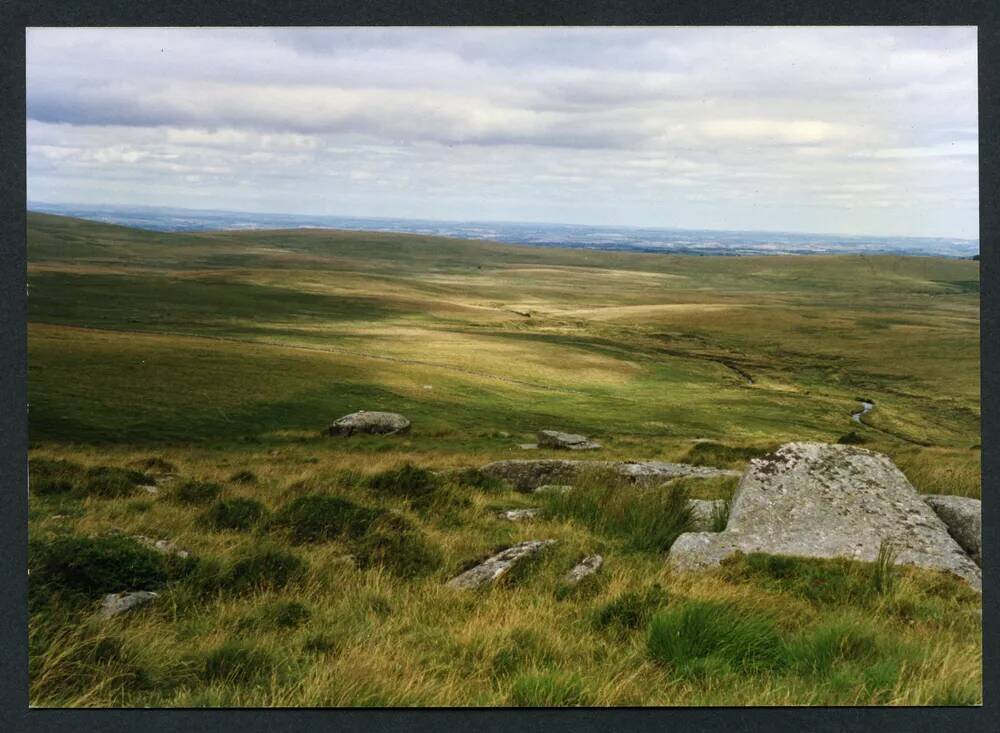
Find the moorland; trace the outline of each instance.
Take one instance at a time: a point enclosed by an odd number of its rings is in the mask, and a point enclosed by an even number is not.
[[[788,441],[854,442],[888,455],[920,492],[980,497],[979,262],[911,256],[687,256],[536,248],[400,234],[315,230],[161,233],[33,213],[28,216],[29,343],[31,702],[43,706],[219,706],[974,704],[981,702],[981,599],[951,578],[903,567],[889,593],[862,562],[743,557],[709,574],[671,574],[663,561],[670,544],[685,528],[684,498],[726,498],[736,478],[680,479],[641,493],[599,474],[581,482],[574,501],[519,493],[474,469],[497,459],[565,457],[565,452],[521,449],[543,428],[588,435],[603,445],[586,458],[672,461],[734,469]],[[444,581],[498,548],[541,537],[557,541],[540,560],[488,591],[455,592]],[[322,433],[330,421],[360,409],[401,412],[413,422],[407,435],[331,438]],[[109,621],[92,614],[101,595],[144,583],[160,592],[154,603]],[[606,559],[594,581],[569,589],[558,580],[582,556],[595,551]],[[132,538],[161,537],[190,552],[186,559],[155,552]],[[543,512],[529,523],[502,520],[497,511],[532,506]],[[855,419],[861,400],[875,408]]]

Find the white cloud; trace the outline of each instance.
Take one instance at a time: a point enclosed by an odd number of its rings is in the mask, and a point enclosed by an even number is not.
[[[139,203],[224,208],[440,218],[501,218],[717,228],[722,227],[976,236],[978,175],[975,28],[732,28],[310,29],[31,29],[27,37],[29,199],[105,203]]]

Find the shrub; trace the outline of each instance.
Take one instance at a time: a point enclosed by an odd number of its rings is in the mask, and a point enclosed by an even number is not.
[[[784,664],[786,657],[785,647],[770,617],[748,610],[717,602],[695,601],[676,609],[662,611],[652,618],[647,645],[650,656],[656,661],[669,664],[680,676],[696,676],[712,670],[753,671],[778,668]]]
[[[46,496],[66,494],[74,490],[74,485],[72,481],[64,478],[46,477],[41,477],[36,479],[32,479],[30,483],[30,488],[33,494],[40,496]]]
[[[402,517],[390,516],[379,519],[353,546],[356,559],[361,568],[381,566],[396,576],[404,578],[412,578],[426,575],[441,566],[442,554],[439,548],[428,541],[419,530],[411,526]]]
[[[174,492],[173,496],[175,500],[181,503],[192,505],[201,504],[206,504],[217,499],[221,492],[221,488],[217,483],[198,481],[185,481],[178,486]]]
[[[405,498],[418,501],[422,500],[426,501],[441,485],[440,479],[428,469],[416,467],[408,463],[400,468],[384,471],[373,476],[368,479],[368,486],[375,492],[385,496]]]
[[[255,473],[249,470],[244,469],[234,473],[229,477],[229,481],[242,484],[252,484],[257,482],[257,477]]]
[[[593,624],[597,630],[621,632],[646,626],[654,613],[668,603],[667,593],[661,586],[655,584],[641,591],[626,591],[598,608],[594,615]]]
[[[83,468],[78,464],[62,459],[31,458],[28,463],[29,471],[29,488],[31,493],[38,496],[46,496],[64,494],[73,490],[83,475]]]
[[[589,696],[578,674],[537,673],[519,676],[512,684],[510,694],[510,701],[512,705],[523,707],[559,707],[587,705]]]
[[[234,498],[232,499],[218,501],[203,515],[202,520],[206,525],[218,530],[249,530],[259,523],[264,516],[265,510],[262,504],[256,500],[245,498]]]
[[[258,613],[242,620],[239,624],[239,628],[246,629],[265,627],[279,629],[292,629],[298,627],[310,617],[311,613],[305,605],[296,601],[287,601],[268,605]]]
[[[139,485],[153,483],[154,479],[146,474],[136,470],[104,466],[97,466],[87,470],[83,479],[82,490],[86,495],[108,498],[124,497],[133,494]]]
[[[234,562],[222,572],[219,582],[219,587],[237,594],[261,590],[275,590],[283,588],[301,578],[307,569],[307,563],[296,555],[273,549],[255,549]]]
[[[863,444],[868,442],[867,438],[852,430],[838,438],[837,443],[844,445],[850,445]]]
[[[455,482],[464,487],[470,488],[487,492],[502,492],[506,487],[505,482],[497,477],[488,474],[477,468],[467,468],[457,472],[454,476]]]
[[[272,657],[262,650],[231,641],[227,641],[221,646],[206,653],[203,662],[201,673],[202,678],[208,681],[217,681],[238,685],[252,682],[269,675],[274,665]]]
[[[127,537],[115,535],[103,537],[91,538],[73,536],[61,536],[46,540],[32,540],[29,544],[30,585],[33,593],[40,600],[52,593],[79,595],[92,599],[104,594],[132,590],[151,590],[163,585],[175,570],[168,557]]]
[[[337,539],[354,539],[362,537],[375,520],[387,513],[382,510],[361,506],[345,498],[324,494],[313,494],[294,499],[279,510],[272,520],[273,525],[289,528],[294,542],[316,542]]]

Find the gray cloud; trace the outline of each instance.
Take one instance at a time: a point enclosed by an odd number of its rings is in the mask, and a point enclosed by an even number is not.
[[[965,28],[365,29],[30,29],[28,36],[28,198],[56,201],[129,203],[394,216],[538,219],[578,222],[967,236],[977,236],[978,176],[975,30]]]

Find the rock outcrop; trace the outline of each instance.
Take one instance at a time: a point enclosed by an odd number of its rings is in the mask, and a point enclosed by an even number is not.
[[[680,535],[670,551],[669,564],[679,570],[713,567],[735,552],[826,558],[840,557],[874,562],[883,542],[891,543],[898,552],[896,562],[949,572],[967,581],[973,588],[981,589],[981,572],[947,531],[946,527],[887,456],[854,446],[813,443],[788,443],[766,457],[751,461],[733,498],[727,530],[720,533],[697,532]]]
[[[532,540],[517,544],[490,557],[478,565],[464,572],[447,582],[448,587],[459,589],[476,589],[494,583],[507,574],[517,565],[538,554],[546,547],[555,543],[555,540]]]
[[[981,501],[973,498],[942,495],[926,495],[922,498],[934,511],[947,527],[950,534],[969,555],[976,564],[981,566],[981,548],[982,534]]]
[[[596,554],[584,558],[567,573],[563,580],[566,585],[575,585],[590,576],[596,573],[603,566],[603,556]]]
[[[405,434],[410,430],[411,424],[407,418],[397,413],[374,411],[359,411],[340,418],[330,425],[327,431],[327,435],[344,437],[359,433],[384,435]]]
[[[586,436],[576,434],[572,434],[551,430],[543,430],[537,433],[537,445],[541,448],[550,448],[574,450],[589,450],[598,449],[602,446],[598,442],[589,440]]]
[[[636,482],[666,481],[683,476],[707,477],[725,475],[740,475],[738,471],[657,461],[638,462],[587,461],[560,459],[516,459],[499,461],[487,464],[481,468],[484,473],[509,482],[520,491],[530,491],[546,484],[570,484],[583,473],[594,470],[609,470]]]
[[[103,619],[108,619],[150,602],[159,596],[156,592],[149,591],[135,591],[104,595],[97,615]]]

